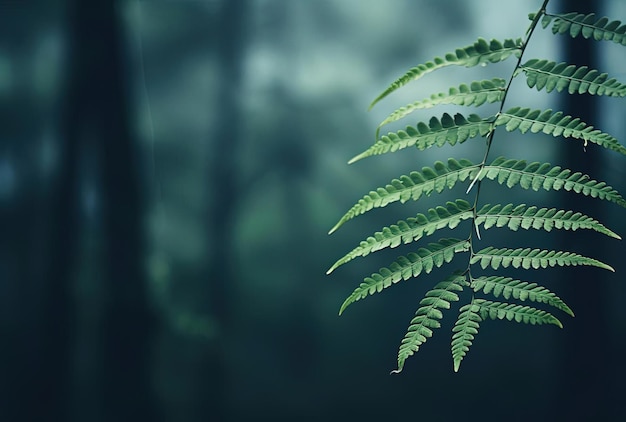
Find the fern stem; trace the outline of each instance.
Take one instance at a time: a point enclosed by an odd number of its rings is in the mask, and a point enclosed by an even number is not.
[[[536,12],[521,44],[519,57],[506,85],[503,96],[501,100],[499,109],[495,116],[490,129],[486,136],[486,150],[482,161],[480,164],[480,169],[476,176],[469,186],[466,193],[468,193],[476,183],[476,193],[472,210],[473,211],[472,222],[473,230],[475,230],[478,240],[481,240],[479,229],[476,223],[477,213],[477,207],[481,189],[482,182],[479,178],[486,164],[496,130],[496,122],[498,118],[503,112],[507,97],[514,78],[516,77],[518,69],[521,67],[524,54],[529,41],[533,34],[542,16],[546,14],[546,9],[550,0],[545,0],[537,13]],[[474,255],[472,239],[472,233],[470,230],[469,244],[470,242],[470,263],[467,270],[471,265],[471,260]]]
[[[494,123],[502,113],[514,78],[516,77],[517,71],[521,66],[524,54],[529,41],[534,32],[535,29],[541,18],[546,12],[546,7],[550,0],[544,0],[544,2],[540,9],[535,15],[527,31],[521,46],[518,59],[514,69],[507,83],[500,105],[500,107],[495,117]],[[495,127],[494,128],[488,137],[488,143],[484,161],[485,162],[488,156]]]

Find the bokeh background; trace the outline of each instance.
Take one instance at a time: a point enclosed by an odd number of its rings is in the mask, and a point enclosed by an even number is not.
[[[388,97],[369,113],[366,106],[392,81],[409,68],[478,39],[521,37],[542,1],[455,0],[94,0],[0,1],[0,421],[118,421],[379,420],[619,420],[625,409],[620,394],[626,370],[623,362],[626,290],[623,244],[595,233],[488,231],[481,243],[571,250],[599,258],[615,267],[616,273],[577,268],[506,273],[550,287],[574,309],[575,319],[554,311],[566,327],[533,327],[504,322],[485,322],[459,373],[453,373],[449,345],[454,316],[444,317],[442,329],[394,376],[397,347],[424,292],[447,274],[444,269],[398,285],[354,305],[338,318],[339,306],[364,277],[412,248],[404,247],[355,260],[326,277],[326,268],[369,234],[400,219],[465,194],[465,188],[359,216],[330,237],[326,233],[361,195],[396,177],[452,156],[480,160],[484,152],[480,142],[373,157],[349,166],[346,161],[373,143],[376,125],[394,108],[460,84],[510,73],[514,60],[485,67],[440,70]],[[600,148],[546,136],[498,133],[492,155],[551,162],[591,174],[626,193],[624,158]],[[626,106],[623,100],[539,93],[526,88],[521,79],[514,82],[508,105],[563,109],[626,141]],[[626,82],[626,49],[614,43],[575,42],[539,29],[525,55],[591,65]],[[510,191],[484,184],[480,203],[519,202],[585,211],[622,235],[626,234],[623,208],[572,194]],[[616,0],[552,1],[549,11],[591,11],[626,21],[626,3]],[[459,108],[445,107],[415,113],[403,124],[411,124]]]

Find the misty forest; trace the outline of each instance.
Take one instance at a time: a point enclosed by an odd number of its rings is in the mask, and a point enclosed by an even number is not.
[[[401,374],[389,374],[397,365],[397,348],[424,292],[443,277],[435,270],[354,305],[339,317],[341,303],[367,275],[390,263],[402,248],[381,251],[326,274],[330,266],[359,240],[385,225],[442,203],[439,197],[368,212],[329,237],[328,232],[363,194],[401,175],[453,156],[450,147],[411,150],[346,164],[373,143],[378,125],[395,108],[454,86],[511,72],[513,61],[466,69],[450,67],[429,75],[367,109],[374,98],[407,69],[482,38],[521,38],[541,0],[180,0],[0,1],[0,421],[20,421],[333,421],[460,420],[617,420],[626,410],[622,397],[626,320],[626,267],[624,243],[586,230],[515,233],[519,247],[539,236],[548,249],[574,250],[612,264],[615,273],[588,267],[552,267],[534,275],[574,309],[575,318],[564,317],[563,328],[485,321],[460,372],[453,371],[449,334],[455,318],[443,318],[441,332],[406,363]],[[540,133],[522,137],[504,131],[498,134],[497,154],[568,165],[626,192],[625,158],[592,144],[583,146]],[[532,108],[559,109],[605,131],[626,145],[626,100],[600,95],[532,92],[518,80],[510,89],[509,100]],[[589,66],[626,83],[625,46],[556,36],[539,29],[527,47],[530,55]],[[625,209],[564,192],[514,192],[519,202],[581,211],[626,237]],[[552,0],[548,8],[555,13],[575,11],[626,21],[626,3],[618,0]],[[483,157],[473,141],[454,147],[463,157]],[[494,242],[510,240],[511,232],[495,228],[488,233]],[[404,125],[431,117],[417,110]],[[459,197],[462,190],[442,193],[444,202]],[[383,132],[403,129],[398,121]],[[454,112],[454,104],[440,110]]]

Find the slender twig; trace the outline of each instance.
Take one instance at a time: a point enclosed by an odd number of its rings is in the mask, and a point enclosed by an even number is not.
[[[473,207],[472,225],[478,239],[481,240],[479,229],[476,223],[477,215],[477,206],[480,194],[482,183],[481,177],[489,155],[496,129],[495,125],[498,118],[503,112],[505,104],[510,88],[519,68],[520,68],[528,43],[534,32],[534,31],[542,16],[546,14],[546,9],[550,0],[545,0],[539,10],[535,15],[526,33],[521,45],[517,62],[508,80],[500,105],[499,109],[492,122],[490,131],[486,134],[486,147],[484,156],[480,165],[480,169],[470,184],[466,192],[468,194],[475,184],[476,186],[476,192]],[[469,272],[471,260],[474,254],[473,247],[470,247],[470,257],[468,263],[468,270]],[[472,245],[472,230],[469,236],[470,245]]]

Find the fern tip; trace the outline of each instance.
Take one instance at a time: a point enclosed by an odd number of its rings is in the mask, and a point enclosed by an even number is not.
[[[364,158],[364,154],[360,154],[350,159],[347,163],[349,165],[355,163],[355,162],[360,160],[360,159]]]
[[[598,262],[598,263],[596,266],[600,268],[605,269],[614,273],[616,272],[614,268],[611,266],[603,262]]]
[[[327,270],[326,274],[328,275],[334,271],[337,268],[344,263],[346,262],[344,261],[343,263],[342,260],[338,260]]]

